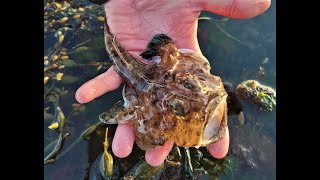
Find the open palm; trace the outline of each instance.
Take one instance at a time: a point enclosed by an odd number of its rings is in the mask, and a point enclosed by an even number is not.
[[[197,38],[197,19],[202,10],[233,18],[250,18],[258,15],[264,12],[270,5],[270,0],[109,0],[104,6],[108,25],[112,34],[116,36],[121,45],[135,57],[140,59],[139,54],[145,51],[147,44],[155,34],[163,33],[168,35],[174,41],[178,48],[189,49],[201,53]],[[87,82],[80,87],[76,93],[76,99],[81,103],[86,103],[110,91],[117,89],[122,82],[121,78],[112,67],[108,71]],[[134,131],[132,127],[128,125],[121,125],[119,124],[116,131],[112,145],[112,149],[114,154],[119,157],[126,157],[131,153],[134,141]],[[147,162],[152,166],[156,166],[161,164],[170,152],[174,143],[172,140],[168,140],[165,144],[154,149],[146,151],[145,157]],[[222,158],[227,154],[229,143],[229,133],[227,130],[224,138],[217,142],[208,146],[209,153],[216,158]]]

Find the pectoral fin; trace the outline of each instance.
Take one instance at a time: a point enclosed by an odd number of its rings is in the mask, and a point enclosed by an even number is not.
[[[99,115],[99,119],[100,121],[105,123],[106,124],[118,124],[118,121],[116,117],[117,117],[118,113],[119,113],[125,110],[124,105],[123,107],[124,101],[122,100],[116,103],[114,107],[113,107],[109,110]]]

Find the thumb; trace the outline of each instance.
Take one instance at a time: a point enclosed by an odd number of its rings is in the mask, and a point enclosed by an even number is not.
[[[271,0],[201,0],[200,2],[200,6],[202,10],[206,11],[220,15],[229,17],[233,18],[242,19],[251,18],[259,15],[266,11],[270,6],[271,2]]]

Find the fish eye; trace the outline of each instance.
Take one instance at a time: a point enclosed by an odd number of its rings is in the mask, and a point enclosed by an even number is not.
[[[176,115],[183,116],[187,114],[189,110],[188,106],[187,105],[186,106],[184,102],[178,99],[175,99],[171,101],[170,106],[171,109]]]

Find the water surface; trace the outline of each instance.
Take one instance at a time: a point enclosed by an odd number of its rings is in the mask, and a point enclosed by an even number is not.
[[[199,42],[203,53],[211,63],[212,73],[218,75],[224,80],[236,84],[248,79],[255,79],[264,84],[276,88],[276,26],[275,16],[276,8],[274,0],[270,8],[263,15],[247,20],[234,20],[204,12],[200,15],[209,17],[213,20],[200,20],[199,25]],[[70,30],[64,29],[58,24],[52,26],[45,31],[44,53],[49,59],[49,64],[53,62],[53,55],[64,56],[52,49],[59,40],[57,32],[59,29],[65,37],[60,47],[67,48],[67,54],[72,61],[58,59],[58,66],[65,64],[63,69],[58,67],[46,72],[45,75],[50,77],[48,84],[44,86],[45,93],[53,86],[60,89],[64,88],[67,92],[59,98],[59,106],[67,116],[73,110],[72,104],[77,103],[74,97],[74,93],[81,84],[103,72],[110,66],[110,61],[104,48],[102,22],[98,20],[98,16],[103,16],[103,9],[86,1],[78,1],[75,9],[82,18],[72,18],[76,13],[64,14],[58,13],[47,19],[47,25],[54,19],[58,20],[66,16],[69,17],[67,26]],[[227,168],[213,176],[219,179],[275,179],[276,169],[276,112],[262,112],[252,104],[243,101],[245,121],[244,125],[240,125],[236,116],[229,116],[230,146],[227,158],[218,162],[230,162]],[[102,152],[105,129],[105,126],[100,128],[73,148],[64,156],[53,163],[44,167],[44,179],[88,179],[91,165]],[[84,105],[86,109],[67,119],[64,131],[71,134],[64,141],[62,151],[78,138],[81,133],[89,126],[98,122],[98,116],[121,99],[121,88]],[[121,166],[119,173],[121,177],[143,158],[144,153],[135,146],[133,152],[129,157],[122,159],[114,158]],[[58,138],[58,133],[47,128],[55,118],[45,115],[44,122],[44,147]],[[47,98],[43,107],[51,107],[46,112],[54,115],[54,103]],[[111,144],[116,125],[110,125],[109,130],[109,140]],[[63,73],[62,80],[51,80],[59,73]],[[83,19],[84,29],[80,26]],[[83,13],[79,7],[85,8]],[[47,155],[49,151],[44,154]]]

